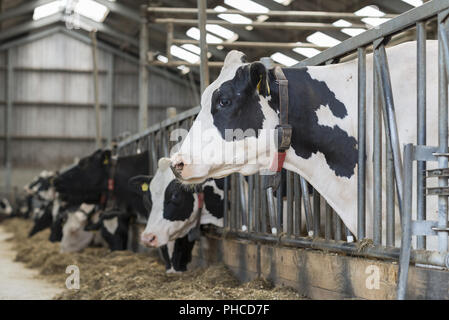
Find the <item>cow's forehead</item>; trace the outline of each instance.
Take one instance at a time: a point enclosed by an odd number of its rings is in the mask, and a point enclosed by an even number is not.
[[[152,195],[153,201],[154,203],[154,200],[160,198],[155,195],[160,195],[164,194],[165,190],[171,181],[175,179],[175,177],[172,171],[169,167],[163,169],[159,168],[150,183],[150,191]]]

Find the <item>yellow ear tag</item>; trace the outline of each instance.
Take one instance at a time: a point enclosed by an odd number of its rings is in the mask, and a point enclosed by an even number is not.
[[[257,89],[259,93],[260,91],[260,87],[262,79],[262,76],[260,76],[260,79],[257,85]]]
[[[108,158],[105,158],[104,162],[102,163],[105,165],[107,165],[109,162]]]
[[[142,191],[144,192],[148,191],[149,187],[150,186],[146,183],[143,183],[141,186]]]

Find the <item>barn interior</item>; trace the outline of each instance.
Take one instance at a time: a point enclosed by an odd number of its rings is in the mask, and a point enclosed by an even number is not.
[[[159,158],[168,156],[175,141],[167,141],[173,129],[190,129],[201,107],[201,94],[219,75],[226,56],[233,50],[242,51],[249,62],[260,61],[265,65],[295,68],[336,65],[350,61],[357,65],[357,77],[349,78],[358,92],[346,93],[357,101],[357,144],[350,151],[356,154],[353,171],[357,176],[351,200],[357,212],[344,222],[332,203],[298,172],[284,170],[275,174],[281,182],[273,192],[258,172],[245,179],[238,172],[224,178],[222,226],[200,226],[204,193],[194,189],[199,216],[196,226],[201,235],[192,236],[194,241],[192,270],[173,282],[155,251],[144,246],[143,232],[149,220],[136,214],[128,218],[126,253],[90,248],[70,256],[61,253],[58,246],[47,243],[48,232],[33,239],[16,219],[6,223],[7,231],[15,235],[14,248],[20,260],[61,284],[65,275],[61,268],[74,259],[92,276],[85,282],[97,290],[78,292],[56,291],[61,299],[181,299],[187,294],[189,299],[396,299],[448,299],[449,286],[448,219],[448,180],[447,119],[441,121],[427,131],[439,130],[438,149],[426,145],[425,107],[426,103],[426,40],[439,40],[438,75],[429,82],[439,81],[438,117],[447,118],[447,84],[449,72],[449,0],[67,0],[0,0],[0,198],[17,205],[22,196],[37,197],[29,183],[44,180],[53,188],[56,178],[79,166],[79,160],[96,152],[112,152],[101,163],[110,166],[99,206],[105,205],[103,196],[113,198],[115,166],[121,158],[148,154],[147,173],[152,176],[157,172]],[[388,65],[385,50],[415,39],[418,49],[413,62],[418,83],[410,91],[417,99],[416,143],[424,149],[403,149],[399,142],[389,73],[398,65]],[[437,196],[439,222],[426,220],[426,195]],[[367,284],[366,276],[379,271],[380,289]],[[426,170],[426,161],[439,161],[441,172]],[[1,245],[7,242],[0,225],[0,263],[7,249]],[[427,236],[438,236],[438,250],[431,251]],[[154,272],[141,277],[150,256]],[[36,226],[37,213],[25,222],[26,227]],[[51,223],[67,223],[67,214],[60,222],[52,210]],[[417,174],[417,180],[409,181],[402,172]],[[439,186],[424,183],[431,177],[439,179]],[[374,157],[367,159],[365,150],[373,146]],[[148,191],[150,183],[141,184],[141,192]],[[137,279],[133,288],[122,272],[129,278]],[[202,269],[219,262],[226,266]],[[367,184],[375,186],[368,197]],[[174,292],[184,285],[188,282],[185,291]],[[156,277],[153,287],[144,287]],[[109,267],[106,273],[94,268]],[[208,287],[204,293],[198,282]],[[126,261],[133,262],[126,270]],[[413,161],[420,162],[415,170]]]

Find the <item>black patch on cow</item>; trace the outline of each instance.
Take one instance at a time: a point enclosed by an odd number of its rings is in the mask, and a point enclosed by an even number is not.
[[[289,123],[293,126],[292,139],[292,146],[298,156],[307,159],[311,157],[312,153],[321,152],[325,157],[327,163],[337,176],[350,178],[353,174],[358,159],[357,141],[354,137],[350,136],[336,124],[333,128],[327,126],[319,125],[316,111],[322,106],[328,107],[335,117],[342,119],[347,116],[347,111],[345,105],[335,97],[335,95],[324,82],[312,79],[306,68],[296,68],[294,69],[283,69],[285,75],[289,81]],[[278,86],[275,83],[273,72],[271,69],[269,75],[271,92],[272,98],[269,105],[278,112],[279,106]]]
[[[161,246],[160,250],[162,257],[165,263],[166,270],[173,268],[175,271],[182,272],[186,271],[188,263],[192,260],[192,252],[195,242],[188,240],[188,236],[184,236],[184,237],[176,239],[174,244],[173,251],[171,254],[171,259],[169,254],[167,245]]]
[[[52,223],[52,204],[48,204],[44,209],[44,213],[39,217],[34,219],[34,223],[33,227],[30,231],[28,237],[31,237],[37,233],[47,228],[51,227]]]
[[[188,191],[183,188],[176,179],[175,179],[170,182],[165,191],[164,200],[164,206],[163,215],[164,219],[171,221],[181,221],[186,220],[190,217],[193,212],[194,204],[194,199],[192,191]]]
[[[223,218],[224,207],[224,203],[223,199],[219,195],[214,192],[214,188],[211,186],[205,186],[203,189],[205,206],[208,211],[215,217],[219,219]]]
[[[256,89],[258,81],[252,79],[249,65],[238,67],[234,78],[221,84],[221,86],[213,92],[211,102],[211,111],[213,118],[213,122],[219,131],[223,139],[230,140],[239,140],[249,136],[258,136],[258,129],[261,129],[265,118],[261,108],[259,95]],[[230,137],[226,137],[225,129],[241,129],[244,135]]]

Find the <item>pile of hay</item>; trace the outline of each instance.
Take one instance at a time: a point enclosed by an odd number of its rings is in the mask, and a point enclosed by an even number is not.
[[[14,248],[17,252],[16,260],[25,263],[27,267],[39,269],[41,275],[47,279],[65,288],[65,281],[69,275],[65,273],[67,266],[72,265],[78,266],[80,271],[80,290],[66,290],[56,299],[303,299],[297,292],[289,288],[275,288],[267,281],[259,279],[241,285],[224,265],[216,265],[201,269],[197,269],[181,274],[166,274],[164,265],[155,257],[151,257],[147,254],[140,254],[127,251],[112,252],[104,248],[88,248],[80,253],[59,253],[59,243],[52,243],[48,242],[49,230],[40,233],[31,238],[26,238],[33,222],[17,219],[12,219],[2,223],[6,230],[14,234],[13,238]]]

